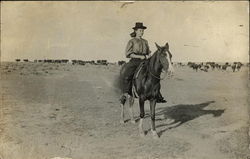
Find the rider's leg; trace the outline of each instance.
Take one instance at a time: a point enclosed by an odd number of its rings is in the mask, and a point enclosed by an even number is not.
[[[159,103],[166,103],[167,102],[162,95],[160,91],[159,91],[156,102]]]
[[[123,74],[123,80],[122,78],[123,86],[123,91],[122,89],[123,94],[121,98],[121,102],[125,102],[126,98],[129,94],[131,94],[132,81],[134,74],[134,73],[136,69],[140,63],[135,60],[131,59],[125,66]]]

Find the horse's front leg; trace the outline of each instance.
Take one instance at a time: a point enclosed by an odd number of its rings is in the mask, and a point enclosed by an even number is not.
[[[151,130],[154,138],[159,138],[159,137],[156,131],[155,126],[155,112],[156,100],[154,99],[152,100],[150,100],[150,106],[151,120]]]
[[[130,113],[131,123],[135,124],[136,123],[134,117],[133,106],[134,102],[134,98],[135,97],[131,96],[129,98],[129,109]]]
[[[143,121],[145,114],[144,107],[144,103],[145,101],[140,98],[139,99],[140,113],[140,117],[139,128],[139,132],[140,136],[143,136],[141,137],[145,136],[145,134],[143,128]]]

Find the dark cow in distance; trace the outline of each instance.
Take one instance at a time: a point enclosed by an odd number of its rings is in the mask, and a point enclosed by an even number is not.
[[[243,65],[241,62],[234,62],[232,66],[231,67],[233,71],[233,72],[237,71],[241,71],[240,70]]]
[[[197,64],[193,62],[188,62],[188,66],[194,70],[196,70],[197,73],[198,69],[202,68],[201,67],[201,64]]]
[[[100,65],[108,65],[108,64],[107,60],[97,60],[97,64]]]
[[[120,66],[126,63],[126,61],[118,61],[118,65]]]

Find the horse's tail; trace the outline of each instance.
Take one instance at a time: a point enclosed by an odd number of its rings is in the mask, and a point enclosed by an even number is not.
[[[120,94],[121,93],[123,89],[121,81],[122,80],[121,75],[116,75],[116,77],[114,79],[114,84],[115,92]]]
[[[124,70],[124,65],[123,65],[119,73],[119,75],[118,73],[114,79],[114,84],[115,92],[119,94],[121,94],[124,89],[124,83],[123,85],[124,76],[123,78],[124,74],[123,76],[124,72],[123,74]]]

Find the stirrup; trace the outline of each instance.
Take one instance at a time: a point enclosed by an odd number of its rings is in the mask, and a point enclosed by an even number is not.
[[[156,102],[159,103],[166,103],[167,101],[165,99],[161,98],[162,99],[157,99]]]

